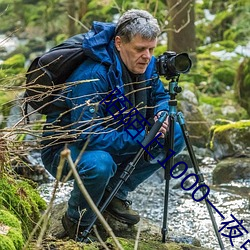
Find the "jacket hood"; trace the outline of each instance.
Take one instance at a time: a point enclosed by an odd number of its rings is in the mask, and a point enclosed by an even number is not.
[[[113,55],[114,42],[113,40],[115,33],[115,24],[111,23],[107,23],[94,21],[91,30],[85,34],[85,35],[82,46],[85,51],[86,55],[93,59],[94,60],[108,65],[112,64],[112,60],[111,58]]]

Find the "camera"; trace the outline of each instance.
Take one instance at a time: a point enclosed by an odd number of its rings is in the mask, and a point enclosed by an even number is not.
[[[156,62],[156,66],[157,72],[160,75],[165,76],[168,80],[178,76],[182,73],[187,73],[190,69],[192,65],[192,61],[187,53],[183,53],[177,54],[173,51],[168,51],[166,52],[165,52],[157,58]]]

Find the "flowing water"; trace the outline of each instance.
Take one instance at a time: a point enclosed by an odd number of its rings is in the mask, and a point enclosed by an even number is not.
[[[188,238],[195,238],[199,240],[202,246],[216,250],[220,249],[206,205],[204,201],[200,202],[195,202],[192,197],[192,191],[185,191],[181,188],[180,183],[182,178],[170,180],[168,210],[168,218],[167,223],[169,231],[169,237],[181,240]],[[222,221],[233,221],[232,214],[238,221],[243,220],[243,225],[246,230],[250,232],[250,210],[249,206],[250,180],[244,181],[231,182],[231,184],[212,186],[212,171],[215,166],[215,163],[212,158],[207,157],[201,163],[200,168],[205,179],[205,182],[210,188],[209,200],[225,219],[223,220],[219,214],[213,210],[217,225],[219,229],[223,226]],[[137,188],[136,192],[131,193],[129,197],[133,202],[133,208],[139,211],[140,215],[152,221],[155,225],[159,226],[159,233],[162,227],[164,208],[165,180],[162,176],[163,169],[162,169]],[[239,226],[240,231],[244,234],[242,236],[232,239],[232,246],[229,237],[220,235],[226,250],[241,249],[245,248],[240,248],[250,237],[250,233],[248,234]],[[67,200],[69,197],[72,186],[72,181],[60,187],[57,194],[56,203]],[[53,187],[53,182],[42,184],[39,189],[41,194],[45,200],[49,201]],[[226,235],[230,235],[229,229],[223,229],[222,233]],[[245,246],[247,250],[250,249],[250,244]],[[235,226],[238,225],[234,223],[227,226]],[[194,172],[193,169],[189,169],[188,172]],[[234,232],[239,236],[239,231]]]

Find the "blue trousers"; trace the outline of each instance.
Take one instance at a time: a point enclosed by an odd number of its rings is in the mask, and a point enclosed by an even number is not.
[[[92,150],[90,151],[85,151],[82,155],[77,165],[77,171],[83,183],[96,205],[100,203],[105,190],[112,190],[120,180],[120,176],[124,169],[130,161],[132,161],[137,152],[133,155],[120,156],[112,155],[107,152],[100,150]],[[153,163],[145,160],[142,156],[126,183],[123,183],[116,196],[121,199],[125,200],[129,192],[133,191],[140,184],[153,174],[157,170],[162,167],[157,161]],[[80,212],[86,209],[85,213],[81,219],[81,226],[87,226],[93,221],[94,214],[83,196],[76,182],[74,182],[74,186],[68,203],[68,216],[77,222],[81,216],[80,217]],[[53,146],[42,151],[42,159],[45,167],[55,178],[60,158],[60,153],[62,149],[53,150]],[[179,124],[175,122],[174,150],[177,154],[183,150],[185,146],[184,139]],[[71,152],[71,156],[74,162],[80,153],[81,149],[77,147],[74,143],[67,145]],[[159,147],[155,147],[151,154],[155,156],[158,155],[163,149]],[[66,162],[63,171],[63,175],[67,175],[70,168]]]

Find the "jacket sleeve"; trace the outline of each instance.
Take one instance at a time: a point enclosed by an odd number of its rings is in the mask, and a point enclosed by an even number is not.
[[[118,130],[113,126],[109,126],[116,122],[111,115],[107,114],[106,106],[99,104],[108,93],[110,89],[110,85],[106,77],[107,73],[104,66],[96,65],[91,68],[88,64],[88,70],[86,70],[86,65],[84,62],[73,74],[68,80],[70,82],[76,82],[82,79],[90,79],[90,81],[76,84],[68,89],[66,101],[71,110],[70,114],[71,120],[71,131],[75,134],[77,139],[76,143],[82,148],[86,142],[88,150],[103,150],[116,155],[120,155],[136,153],[140,146],[137,140],[141,142],[145,135],[144,129],[140,134],[139,132],[130,128],[129,133],[125,130]],[[134,139],[131,137],[137,135]],[[91,77],[89,72],[91,72]]]

